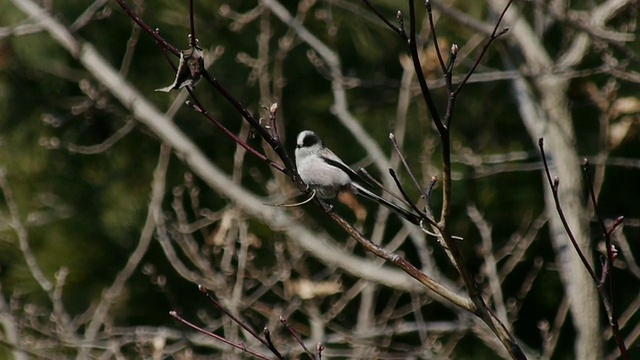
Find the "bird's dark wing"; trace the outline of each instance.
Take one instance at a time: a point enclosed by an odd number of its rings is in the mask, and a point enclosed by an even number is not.
[[[358,183],[354,181],[351,185],[356,189],[357,193],[367,198],[385,206],[410,222],[416,225],[420,225],[421,217],[397,205],[392,203],[368,190]]]
[[[363,179],[352,169],[341,161],[321,156],[322,159],[328,164],[338,168],[347,173],[351,180],[357,182],[363,182]]]

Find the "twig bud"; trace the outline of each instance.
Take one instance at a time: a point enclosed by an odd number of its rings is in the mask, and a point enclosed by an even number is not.
[[[617,228],[619,226],[623,223],[624,219],[624,216],[619,216],[607,230],[607,234],[610,234],[614,232]]]
[[[624,216],[619,216],[615,221],[613,226],[616,227],[623,223],[624,219]]]
[[[459,48],[457,44],[453,44],[451,47],[451,54],[454,56],[456,56],[458,52]]]
[[[615,245],[611,244],[610,249],[611,258],[614,262],[615,261],[618,255],[618,251]]]

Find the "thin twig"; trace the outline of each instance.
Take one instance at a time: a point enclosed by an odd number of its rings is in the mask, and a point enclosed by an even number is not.
[[[423,199],[427,199],[427,194],[420,185],[416,177],[406,161],[406,159],[400,149],[394,134],[390,132],[389,137],[394,149],[399,157],[405,169],[409,175],[414,185],[421,193]]]
[[[200,102],[191,88],[186,88],[192,98],[193,102],[187,100],[186,105],[190,106],[193,110],[201,114],[205,117],[228,137],[260,160],[265,162],[272,167],[284,173],[287,173],[286,169],[281,165],[268,158],[257,150],[249,145],[249,144],[228,129],[217,119],[209,112],[204,107]]]
[[[461,90],[475,71],[476,70],[487,51],[494,40],[508,32],[509,28],[508,27],[504,28],[498,33],[498,29],[507,11],[513,2],[513,0],[509,0],[509,1],[505,6],[496,23],[492,33],[488,40],[483,47],[478,57],[471,68],[467,73],[463,79],[458,85],[454,92],[453,96],[455,97]]]
[[[199,332],[240,350],[245,353],[249,354],[257,358],[262,359],[269,360],[269,357],[254,350],[247,348],[244,344],[240,343],[235,343],[228,340],[222,336],[216,334],[212,332],[206,330],[190,322],[179,315],[178,315],[176,311],[170,311],[169,315],[173,317],[178,321]]]
[[[189,9],[190,31],[190,35],[189,37],[190,47],[194,49],[197,47],[197,40],[195,32],[194,17],[194,7],[193,0],[189,0]]]
[[[434,220],[429,218],[423,213],[412,203],[411,203],[407,193],[406,193],[395,172],[393,169],[389,169],[389,172],[396,185],[400,191],[402,195],[409,204],[412,209],[419,214],[419,216],[422,220],[426,219],[428,223],[432,225],[437,227],[437,225]]]
[[[401,26],[395,26],[378,11],[369,0],[362,0],[377,17],[385,23],[388,27],[399,35],[405,40],[408,40],[407,36],[404,30],[404,21],[402,13],[399,10],[397,13],[397,20]]]
[[[324,347],[322,343],[318,343],[316,346],[316,350],[315,357],[316,360],[322,360],[322,353],[324,349]]]
[[[623,217],[619,217],[610,228],[607,228],[601,215],[596,197],[595,191],[591,177],[588,159],[583,159],[583,171],[588,188],[594,211],[604,236],[606,249],[606,259],[603,266],[601,279],[597,284],[598,291],[600,292],[602,299],[615,340],[621,354],[624,359],[628,359],[628,354],[625,342],[620,332],[617,318],[615,314],[615,305],[614,278],[612,270],[615,259],[617,255],[611,241],[611,233],[623,222]],[[608,284],[607,288],[608,294],[605,290],[603,286],[606,281]]]
[[[263,330],[263,334],[266,341],[268,345],[268,348],[279,358],[284,358],[276,348],[272,341],[270,332],[266,326]]]
[[[291,171],[285,169],[294,169],[294,165],[292,160],[288,155],[280,143],[275,140],[271,135],[247,109],[244,105],[226,90],[213,75],[203,68],[200,75],[216,89],[249,123],[274,150],[283,161],[286,166],[281,171],[287,174]],[[162,47],[163,52],[167,50],[176,56],[180,56],[180,51],[175,47],[167,42],[158,32],[145,23],[127,3],[123,0],[116,0],[128,16],[146,32],[153,37],[158,44]],[[294,176],[294,180],[301,188],[302,183],[298,176]],[[175,66],[171,60],[170,62],[175,71]]]
[[[11,188],[6,177],[6,170],[0,167],[0,188],[9,212],[10,218],[10,225],[17,235],[19,247],[21,251],[31,275],[37,282],[42,290],[45,291],[53,300],[53,293],[54,285],[46,276],[40,267],[31,249],[29,242],[29,237],[27,229],[20,218],[20,213]]]
[[[79,145],[71,143],[67,145],[67,150],[72,153],[76,153],[88,155],[101,153],[106,151],[122,139],[128,134],[136,127],[137,123],[134,119],[128,119],[124,125],[105,140],[99,144],[91,145],[87,146]]]
[[[386,193],[393,197],[404,204],[408,206],[410,206],[408,202],[404,199],[386,187],[381,182],[376,179],[370,174],[368,172],[365,168],[359,168],[358,171],[359,175],[362,174],[362,179],[381,189]]]
[[[560,217],[562,223],[573,246],[588,272],[596,284],[600,281],[598,277],[589,263],[581,250],[574,235],[569,226],[561,206],[558,193],[559,178],[552,179],[548,163],[546,154],[544,150],[544,142],[543,138],[539,138],[538,143],[547,179],[552,191],[552,195],[555,203],[556,209]]]
[[[285,326],[289,332],[303,349],[305,352],[311,356],[313,356],[313,354],[306,346],[300,337],[295,330],[291,327],[289,323],[284,317],[283,318],[281,315],[279,319],[283,326]]]
[[[145,23],[127,3],[123,0],[116,0],[116,1],[129,17],[154,39],[158,43],[163,47],[163,49],[167,50],[176,56],[179,56],[180,52],[176,47],[167,42],[164,38],[160,36],[158,32]]]
[[[432,117],[432,120],[438,131],[441,135],[447,133],[446,129],[432,96],[424,75],[419,57],[419,52],[417,47],[416,32],[416,14],[414,0],[409,0],[410,30],[408,44],[417,79],[421,89],[422,96]]]
[[[207,288],[202,285],[198,285],[199,291],[207,297],[213,303],[215,307],[221,311],[234,322],[240,326],[265,346],[270,348],[269,342],[259,335],[256,331],[251,328],[245,323],[230,312],[209,292]]]
[[[428,16],[428,20],[432,37],[434,43],[434,47],[438,58],[439,63],[444,74],[448,73],[448,68],[444,63],[439,45],[435,27],[435,23],[433,17],[432,9],[430,0],[426,0],[425,5],[427,12]]]

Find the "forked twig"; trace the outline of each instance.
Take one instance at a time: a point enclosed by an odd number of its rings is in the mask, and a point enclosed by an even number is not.
[[[203,115],[213,124],[227,136],[254,156],[270,165],[272,167],[286,174],[286,170],[282,165],[271,160],[241,139],[235,134],[224,126],[221,122],[205,109],[193,92],[192,88],[186,88],[192,98],[192,101],[187,101],[186,105],[190,107],[195,111]]]
[[[602,265],[603,267],[601,279],[598,277],[581,250],[567,221],[560,203],[558,192],[559,181],[558,177],[552,179],[544,148],[544,143],[543,138],[539,138],[538,143],[542,158],[546,176],[551,189],[556,209],[569,238],[580,259],[592,278],[600,295],[615,340],[621,355],[623,359],[629,359],[629,355],[616,318],[614,313],[613,298],[613,278],[610,269],[613,265],[615,258],[614,249],[611,244],[610,233],[622,222],[621,218],[608,230],[598,212],[598,207],[594,191],[589,174],[588,161],[583,161],[583,169],[587,179],[590,196],[593,203],[595,213],[602,228],[606,243],[607,249],[606,259]],[[608,293],[603,286],[605,280],[609,280]]]
[[[543,138],[539,138],[538,144],[541,154],[546,176],[549,184],[550,184],[555,205],[561,221],[573,246],[585,267],[596,284],[599,282],[598,278],[596,274],[581,250],[573,233],[569,226],[561,206],[558,193],[559,179],[558,177],[552,179],[549,166],[547,160],[546,154],[544,150],[544,143]]]
[[[422,65],[420,61],[418,46],[416,39],[417,28],[415,1],[409,0],[409,14],[410,26],[408,38],[403,30],[404,26],[397,28],[391,25],[367,0],[363,0],[381,19],[407,42],[417,80],[420,86],[422,97],[426,105],[432,121],[438,132],[441,141],[442,151],[443,197],[441,214],[437,226],[441,233],[451,259],[463,280],[475,309],[473,313],[485,322],[498,337],[512,357],[521,359],[526,357],[508,329],[493,313],[485,303],[474,280],[473,276],[465,263],[462,254],[454,242],[449,232],[448,222],[451,216],[452,179],[451,174],[451,151],[450,126],[457,94],[477,67],[486,50],[493,40],[502,34],[492,36],[467,76],[456,90],[452,91],[449,85],[449,96],[444,121],[439,113],[425,78]],[[449,65],[446,70],[445,77],[451,75],[458,47],[453,45]],[[497,29],[510,5],[512,0],[505,7],[495,26]],[[427,201],[435,182],[433,180],[427,193],[422,193]],[[397,19],[402,26],[404,18],[399,11]],[[429,17],[431,28],[433,28],[433,18]],[[420,186],[417,187],[423,192]]]
[[[324,345],[320,343],[319,342],[316,346],[315,359],[317,360],[321,360],[322,358],[322,353],[324,350]]]
[[[206,330],[190,322],[182,317],[175,311],[170,311],[169,315],[173,317],[178,321],[199,332],[240,350],[257,358],[262,359],[269,360],[269,357],[254,350],[247,348],[244,344],[240,343],[235,343],[228,340],[224,337],[216,334],[212,332]]]
[[[605,224],[600,212],[590,172],[589,163],[587,159],[583,159],[583,171],[587,184],[591,200],[593,204],[593,208],[604,236],[606,249],[606,258],[602,267],[602,271],[601,278],[597,285],[598,290],[601,294],[602,299],[614,337],[623,358],[627,359],[628,355],[625,343],[619,328],[618,320],[615,314],[615,305],[614,278],[612,270],[617,255],[617,251],[611,240],[611,233],[623,222],[624,218],[620,215],[608,229]],[[607,289],[608,295],[604,288],[605,282],[608,283]]]
[[[488,40],[483,47],[478,57],[471,68],[467,73],[463,79],[458,85],[454,92],[453,96],[457,95],[461,91],[462,87],[466,84],[471,76],[475,71],[479,65],[480,62],[488,50],[493,41],[499,37],[505,34],[510,30],[507,26],[498,32],[498,29],[507,11],[510,7],[514,0],[510,0],[503,9],[497,20],[494,28]]]
[[[261,342],[265,346],[269,347],[268,342],[264,339],[255,331],[225,308],[203,285],[198,285],[198,290],[208,298],[214,305],[218,309],[224,313],[229,318],[240,326],[255,338]]]
[[[204,68],[197,74],[211,84],[242,116],[260,135],[273,149],[284,163],[285,166],[278,169],[288,175],[290,169],[294,169],[293,162],[284,149],[281,143],[274,138],[266,128],[262,126],[258,120],[250,113],[244,105],[224,88],[213,75]],[[159,44],[168,61],[175,70],[176,68],[172,61],[166,55],[166,50],[179,57],[181,53],[176,47],[168,43],[159,33],[144,22],[124,0],[116,0],[119,5],[132,20],[146,32],[153,37],[155,41]],[[192,45],[195,40],[195,29],[191,29],[190,36],[190,41]],[[293,179],[300,188],[303,184],[296,175]],[[193,12],[191,7],[190,17],[193,18]],[[193,27],[193,19],[189,21]],[[240,143],[243,147],[248,148]],[[231,138],[236,141],[237,139]]]
[[[401,151],[398,144],[394,134],[390,132],[389,137],[394,149],[399,157],[405,169],[409,175],[414,185],[421,193],[426,202],[427,196],[426,192],[422,188],[417,180],[417,179],[413,172],[409,166],[404,155]]]

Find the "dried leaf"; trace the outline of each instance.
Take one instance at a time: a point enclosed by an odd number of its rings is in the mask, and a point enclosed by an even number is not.
[[[197,46],[180,52],[180,60],[174,81],[172,84],[166,87],[154,90],[161,92],[168,92],[174,89],[181,89],[186,86],[194,87],[198,80],[200,79],[202,70],[204,66],[203,50]]]
[[[289,290],[294,293],[301,298],[306,300],[321,296],[328,296],[333,295],[342,291],[342,288],[340,283],[334,281],[330,281],[316,282],[305,279],[300,280],[291,282]]]

